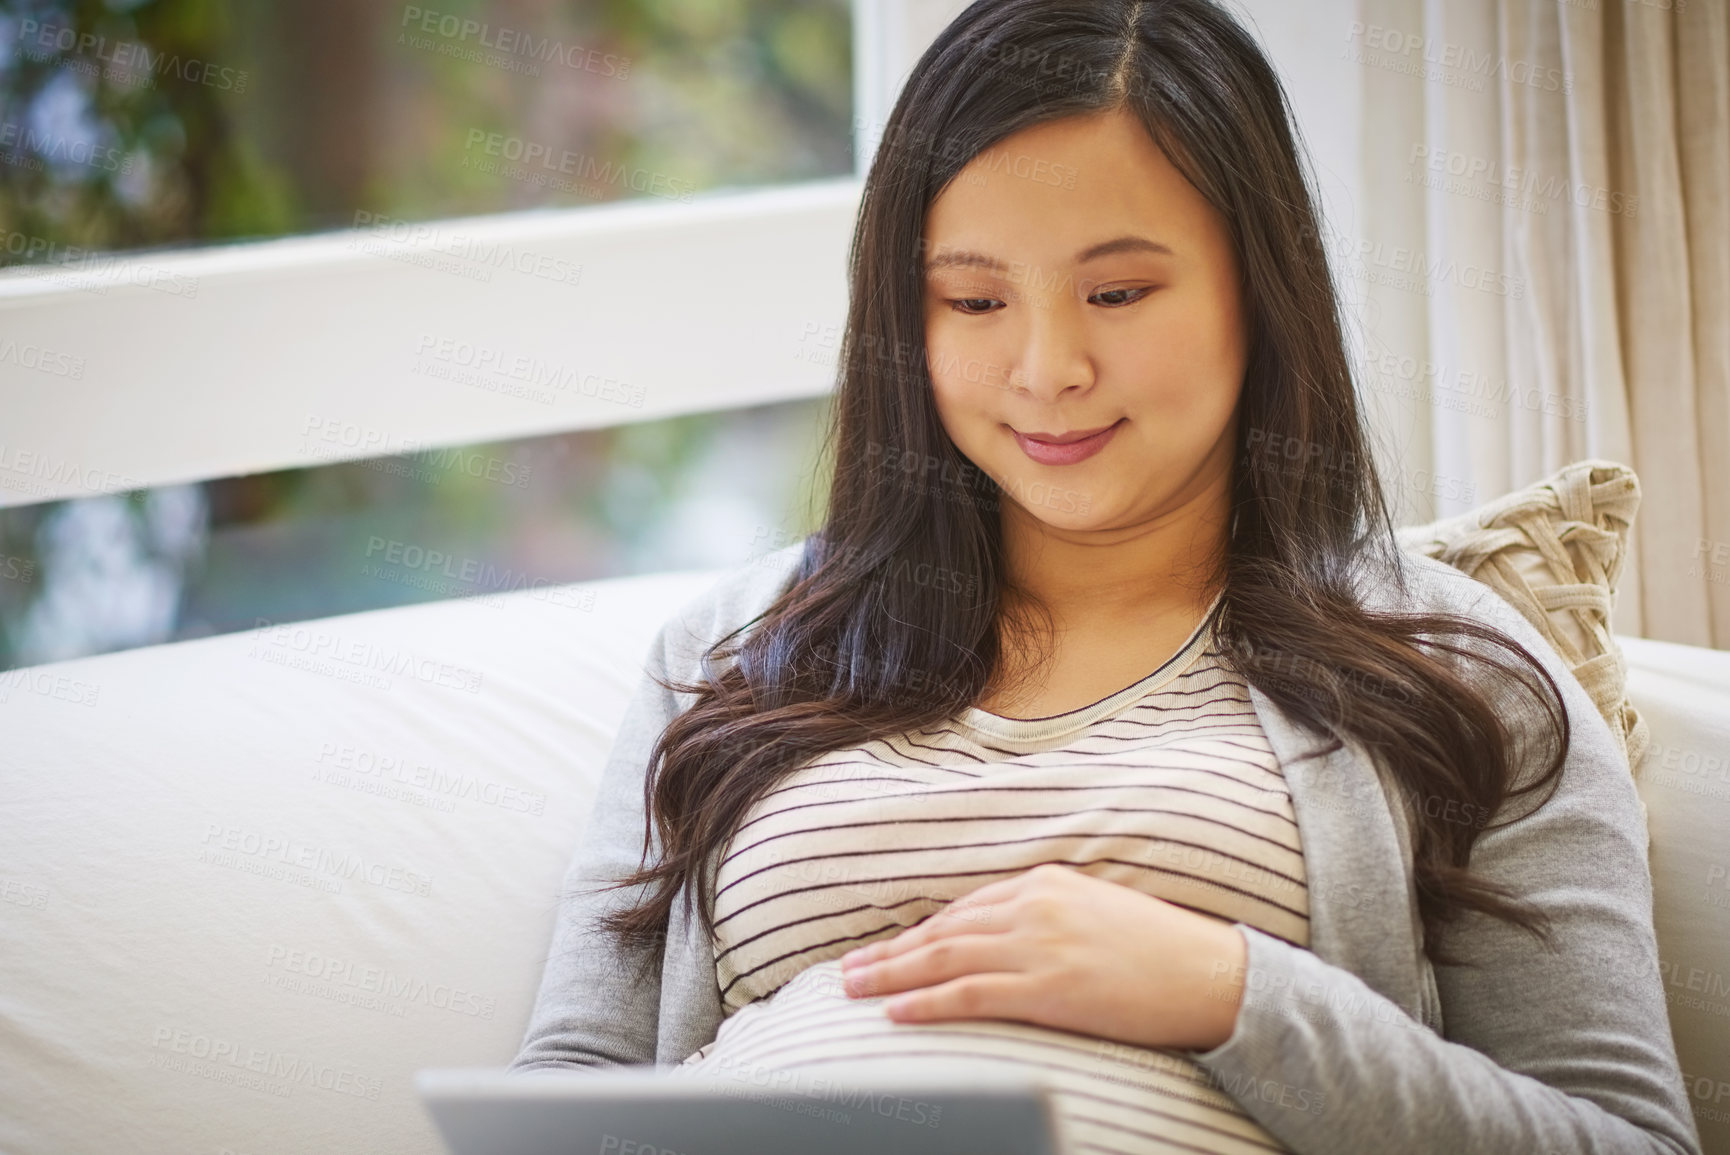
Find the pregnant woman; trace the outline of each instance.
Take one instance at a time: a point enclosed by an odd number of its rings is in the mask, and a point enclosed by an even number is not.
[[[1451,569],[1399,553],[1366,440],[1315,206],[1278,80],[1248,34],[1208,0],[978,0],[938,37],[908,77],[865,182],[855,238],[827,509],[819,531],[730,575],[663,625],[613,750],[569,882],[535,1012],[513,1070],[657,1062],[684,1071],[769,1070],[814,1087],[824,1072],[932,1059],[1045,1077],[1074,1150],[1119,1152],[1697,1152],[1658,979],[1644,823],[1630,774],[1607,725],[1550,646],[1494,592]]]

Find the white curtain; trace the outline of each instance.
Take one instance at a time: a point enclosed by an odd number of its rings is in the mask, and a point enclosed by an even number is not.
[[[1347,281],[1358,284],[1363,396],[1377,422],[1380,456],[1404,522],[1456,514],[1584,457],[1609,458],[1635,468],[1644,494],[1613,623],[1619,633],[1730,649],[1730,0],[1359,0],[1342,67],[1356,68],[1363,94],[1361,236],[1332,238]]]

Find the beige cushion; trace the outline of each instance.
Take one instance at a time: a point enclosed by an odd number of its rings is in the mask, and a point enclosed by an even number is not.
[[[1491,586],[1530,621],[1562,657],[1602,713],[1632,766],[1638,768],[1649,741],[1646,725],[1626,695],[1626,661],[1610,629],[1610,619],[1631,527],[1641,497],[1634,471],[1611,461],[1587,460],[1568,465],[1551,476],[1456,517],[1397,531],[1402,548],[1442,561]]]

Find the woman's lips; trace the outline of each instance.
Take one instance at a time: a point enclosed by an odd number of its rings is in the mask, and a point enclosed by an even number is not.
[[[1066,465],[1082,461],[1096,453],[1108,443],[1125,419],[1120,420],[1101,432],[1077,441],[1061,444],[1039,441],[1028,437],[1015,430],[1011,430],[1021,448],[1028,457],[1038,463],[1050,465]]]

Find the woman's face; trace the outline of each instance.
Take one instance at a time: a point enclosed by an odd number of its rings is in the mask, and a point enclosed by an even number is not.
[[[1132,113],[1118,112],[1067,118],[1024,129],[973,159],[935,200],[926,222],[924,311],[928,363],[942,425],[962,453],[1004,488],[1003,519],[1032,517],[1050,530],[1124,531],[1180,510],[1229,478],[1235,440],[1235,414],[1248,354],[1237,265],[1225,221],[1169,162]],[[1093,454],[1074,462],[1018,440],[1018,434],[1068,435],[1116,426]]]

